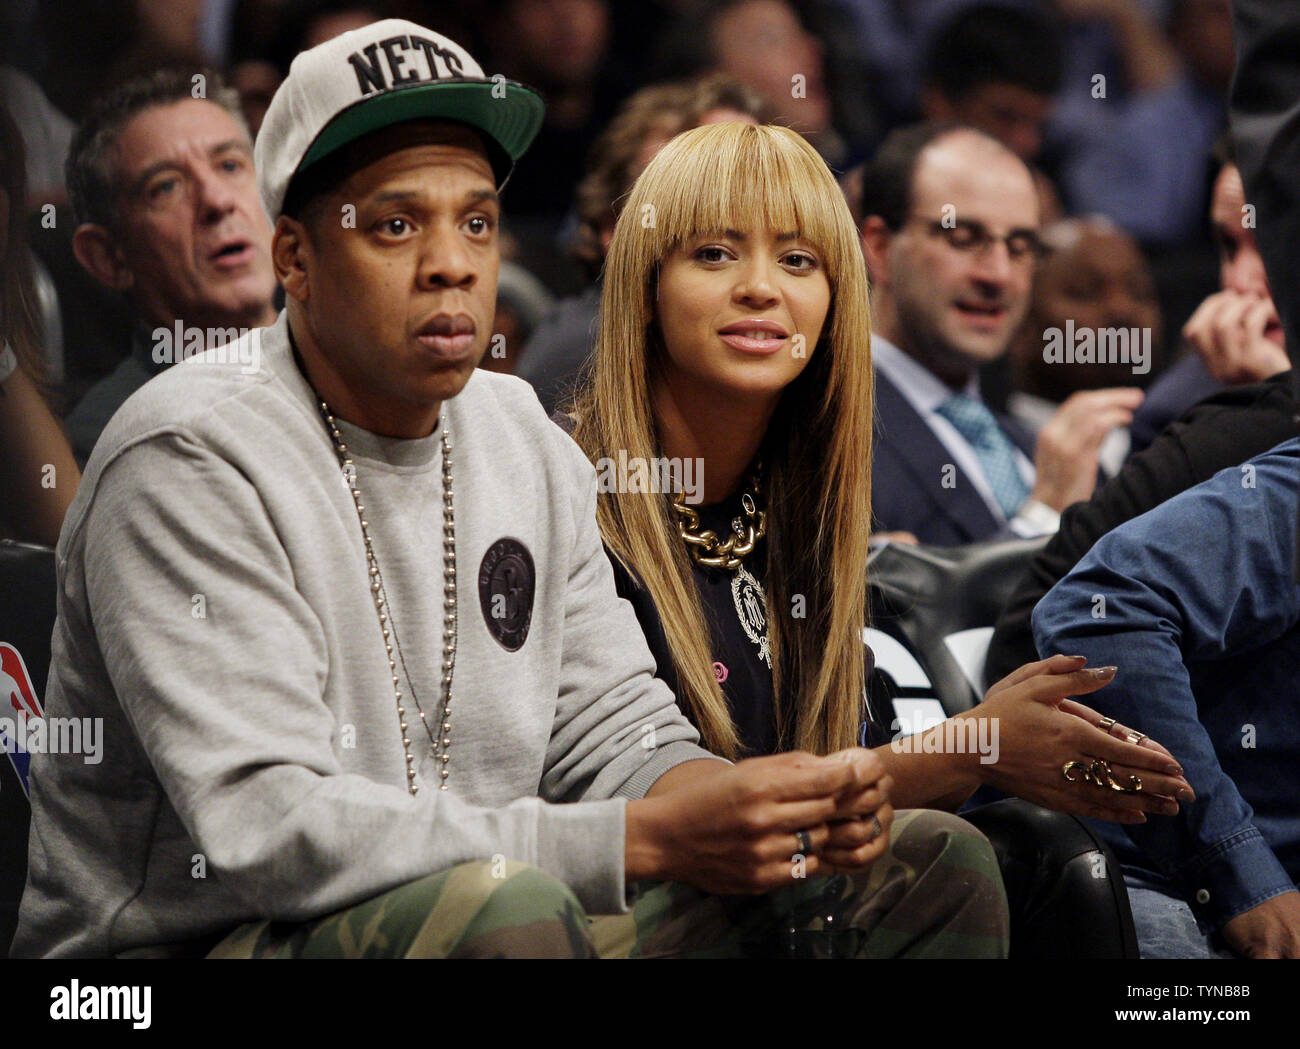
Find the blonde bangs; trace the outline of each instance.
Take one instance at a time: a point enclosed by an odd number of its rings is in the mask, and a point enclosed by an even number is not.
[[[630,231],[639,234],[640,248],[660,260],[687,240],[728,230],[746,233],[759,229],[796,233],[822,253],[833,283],[844,267],[847,250],[856,250],[856,244],[845,244],[844,227],[853,225],[843,196],[820,157],[802,137],[787,128],[771,125],[756,126],[737,121],[707,125],[679,134],[662,149],[639,178],[625,210],[637,220]]]

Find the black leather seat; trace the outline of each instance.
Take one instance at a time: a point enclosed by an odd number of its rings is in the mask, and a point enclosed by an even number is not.
[[[45,547],[0,541],[0,649],[4,673],[0,675],[0,717],[12,720],[22,716],[19,706],[26,706],[25,698],[12,695],[15,685],[25,675],[38,703],[43,698],[47,682],[52,634],[56,611],[55,552]],[[18,908],[26,881],[28,832],[31,814],[26,792],[17,770],[21,758],[7,754],[0,756],[0,958],[7,955],[17,923]]]
[[[985,833],[997,855],[1011,910],[1011,958],[1043,960],[1140,958],[1139,947],[1121,867],[1109,848],[1083,820],[1014,797],[964,810],[960,815]]]
[[[870,704],[877,722],[885,711],[893,715],[892,733],[908,733],[976,706],[982,699],[983,657],[996,620],[1030,561],[1047,539],[999,541],[949,549],[891,543],[873,552],[868,562],[871,622],[867,637],[875,655]],[[996,851],[1011,905],[1012,958],[1054,959],[1136,958],[1140,954],[1120,867],[1106,844],[1080,819],[1017,799],[1003,799],[965,809],[961,814],[986,834]],[[996,791],[980,790],[975,801],[1002,797]]]

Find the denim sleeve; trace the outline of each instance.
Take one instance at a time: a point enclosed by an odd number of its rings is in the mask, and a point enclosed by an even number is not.
[[[1252,809],[1219,765],[1213,741],[1199,719],[1185,662],[1211,661],[1260,647],[1288,632],[1300,618],[1300,589],[1293,579],[1300,441],[1290,441],[1242,466],[1230,468],[1107,534],[1039,603],[1033,616],[1033,633],[1040,652],[1086,654],[1091,665],[1117,665],[1115,681],[1091,704],[1161,741],[1180,762],[1198,797],[1175,817],[1155,816],[1124,829],[1148,857],[1181,887],[1201,924],[1215,928],[1240,913],[1295,886],[1254,825]]]

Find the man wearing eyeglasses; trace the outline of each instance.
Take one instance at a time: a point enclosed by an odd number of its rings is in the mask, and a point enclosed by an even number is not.
[[[891,135],[863,174],[862,242],[873,281],[872,308],[877,415],[873,469],[873,529],[910,533],[929,545],[956,545],[1004,536],[1030,537],[1056,531],[1062,509],[1091,495],[1097,481],[1100,444],[1114,427],[1127,424],[1143,396],[1137,388],[1091,390],[1072,395],[1040,430],[1036,444],[1009,418],[996,416],[982,400],[978,370],[1003,356],[1028,307],[1036,260],[1040,255],[1038,198],[1030,172],[1021,160],[991,137],[968,127],[930,124],[903,129]]]

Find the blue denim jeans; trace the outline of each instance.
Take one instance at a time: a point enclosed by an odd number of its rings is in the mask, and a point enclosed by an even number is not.
[[[1200,931],[1189,905],[1180,898],[1169,893],[1168,888],[1158,880],[1126,868],[1125,879],[1142,958],[1189,958],[1202,959],[1235,957],[1217,940]]]

